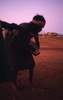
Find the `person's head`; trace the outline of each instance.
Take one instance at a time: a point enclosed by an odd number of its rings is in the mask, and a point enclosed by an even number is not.
[[[36,33],[40,32],[44,26],[45,26],[46,22],[45,18],[41,15],[35,15],[30,23],[30,28],[31,32]]]

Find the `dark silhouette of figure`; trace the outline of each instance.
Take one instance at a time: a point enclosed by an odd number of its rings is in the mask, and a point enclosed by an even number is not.
[[[10,67],[7,56],[6,49],[3,37],[2,32],[2,26],[0,21],[0,83],[3,82],[12,82],[13,80],[11,72]]]
[[[17,71],[24,69],[29,69],[29,80],[32,84],[33,72],[35,66],[35,62],[33,58],[34,53],[33,50],[32,46],[30,46],[30,42],[33,44],[31,41],[31,40],[34,36],[36,46],[37,46],[38,51],[40,47],[40,46],[38,34],[42,29],[43,28],[44,28],[46,22],[45,18],[41,15],[35,15],[32,20],[33,21],[31,21],[28,23],[22,23],[18,25],[13,23],[12,24],[2,21],[1,21],[3,29],[4,28],[6,28],[13,31],[14,34],[10,40],[9,45],[11,48],[12,54],[14,58],[15,66],[17,66],[13,68],[15,68],[14,70],[15,74],[15,78],[14,78],[16,82],[17,73],[16,75]],[[12,32],[11,33],[12,35]]]

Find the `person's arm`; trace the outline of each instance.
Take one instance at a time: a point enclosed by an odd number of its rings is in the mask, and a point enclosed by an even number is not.
[[[6,28],[10,30],[16,29],[18,30],[22,30],[24,29],[20,26],[14,23],[11,23],[11,24],[7,22],[3,21],[0,21],[1,25],[2,23],[2,28]]]
[[[38,34],[33,38],[35,38],[36,44],[38,47],[39,49],[40,47],[39,38]]]

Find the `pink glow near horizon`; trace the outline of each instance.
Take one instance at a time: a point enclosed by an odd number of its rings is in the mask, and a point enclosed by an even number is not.
[[[6,21],[10,23],[14,23],[12,22],[19,24],[23,22],[27,22],[31,21],[34,15],[38,13],[39,14],[43,15],[44,16],[46,20],[46,24],[43,30],[43,32],[51,32],[49,31],[54,32],[56,32],[62,34],[63,34],[63,12],[62,14],[63,10],[62,12],[63,8],[63,0],[54,0],[56,1],[48,0],[0,0],[0,20],[2,20]]]

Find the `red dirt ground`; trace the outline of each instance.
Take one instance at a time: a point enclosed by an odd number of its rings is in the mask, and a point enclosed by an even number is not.
[[[34,57],[36,64],[36,66],[34,70],[33,80],[34,84],[30,84],[28,80],[29,75],[28,70],[24,70],[19,72],[18,75],[17,81],[19,82],[19,87],[21,88],[17,89],[16,89],[13,83],[1,83],[0,86],[0,100],[63,100],[63,39],[58,39],[48,38],[44,38],[40,37],[40,45],[41,43],[40,51],[40,55],[39,55],[35,57]]]

